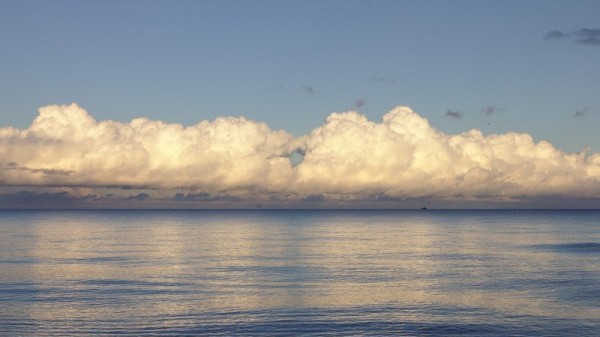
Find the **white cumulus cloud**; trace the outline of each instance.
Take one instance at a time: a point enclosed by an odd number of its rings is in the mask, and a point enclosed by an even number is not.
[[[297,138],[284,131],[271,130],[265,123],[248,120],[242,117],[222,117],[187,127],[141,118],[125,123],[114,121],[97,121],[77,104],[45,106],[39,110],[39,115],[27,129],[0,128],[0,184],[5,187],[73,188],[96,189],[129,186],[157,191],[187,189],[207,200],[210,195],[233,195],[260,200],[275,195],[298,200],[341,200],[362,200],[376,195],[394,198],[455,198],[469,200],[481,198],[522,198],[541,197],[600,198],[600,153],[571,154],[562,152],[546,141],[535,142],[529,134],[510,133],[486,136],[477,130],[450,136],[432,127],[427,120],[407,107],[398,107],[385,114],[381,122],[373,122],[357,112],[332,113],[321,126],[306,135]],[[305,154],[303,159],[298,165],[292,165],[288,157],[296,150]],[[226,196],[212,199],[228,200]],[[180,200],[186,194],[178,194]]]
[[[163,187],[187,187],[191,186],[208,190],[221,190],[258,187],[273,189],[288,181],[291,174],[291,167],[287,158],[288,148],[293,142],[292,136],[282,131],[273,131],[266,124],[247,120],[242,117],[224,117],[211,121],[204,121],[188,127],[140,118],[124,123],[113,121],[97,121],[76,104],[65,106],[48,106],[40,109],[39,115],[28,129],[21,130],[6,128],[0,130],[0,179],[4,184],[19,185],[115,186],[120,185]]]
[[[382,123],[376,123],[355,112],[332,114],[322,126],[314,130],[304,141],[305,158],[302,164],[297,166],[296,184],[299,190],[321,193],[341,193],[350,194],[383,193],[389,196],[408,197],[493,197],[548,196],[600,197],[600,155],[568,154],[560,151],[547,142],[535,142],[530,135],[513,133],[484,136],[478,129],[456,135],[447,135],[431,127],[428,121],[407,107],[399,107],[384,115]]]

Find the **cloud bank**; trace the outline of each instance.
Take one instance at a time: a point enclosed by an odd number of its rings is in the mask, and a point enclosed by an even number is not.
[[[381,122],[375,122],[356,112],[332,113],[322,125],[306,135],[295,137],[284,131],[274,131],[267,124],[238,117],[222,117],[187,127],[141,118],[126,123],[114,121],[98,121],[76,104],[47,106],[39,109],[39,115],[27,129],[0,128],[0,200],[8,201],[13,194],[22,200],[57,195],[62,198],[82,196],[87,203],[121,200],[130,203],[249,203],[294,205],[305,202],[331,204],[384,200],[391,203],[404,200],[484,200],[511,201],[535,198],[583,198],[600,200],[600,153],[564,153],[545,141],[535,142],[530,135],[515,133],[484,135],[478,129],[455,135],[448,135],[432,127],[427,120],[407,107],[400,106],[385,114]],[[290,158],[294,153],[303,155],[302,161],[292,165]]]

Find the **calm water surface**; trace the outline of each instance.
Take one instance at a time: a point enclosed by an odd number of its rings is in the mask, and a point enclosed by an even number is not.
[[[366,335],[449,336],[600,336],[600,211],[261,211],[0,211],[0,336],[329,336]]]

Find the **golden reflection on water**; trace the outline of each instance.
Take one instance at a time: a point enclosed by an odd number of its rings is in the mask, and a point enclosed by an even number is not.
[[[313,308],[388,306],[411,307],[455,307],[485,309],[509,314],[593,319],[600,316],[600,309],[557,302],[552,296],[539,296],[539,289],[511,288],[510,283],[524,275],[535,275],[535,271],[556,269],[555,254],[519,249],[540,241],[540,234],[547,243],[558,240],[551,231],[528,237],[502,228],[466,222],[451,226],[426,218],[354,218],[347,216],[328,216],[303,219],[282,217],[266,218],[255,215],[227,217],[192,216],[187,217],[165,216],[136,218],[123,216],[101,221],[84,217],[33,220],[26,229],[29,246],[19,248],[33,263],[2,266],[4,275],[15,275],[14,279],[35,280],[40,299],[27,307],[27,315],[34,320],[110,319],[122,316],[187,315],[196,312],[215,312],[231,310],[261,310],[280,307]],[[584,267],[597,272],[599,266],[591,264]],[[62,297],[51,300],[60,293]]]

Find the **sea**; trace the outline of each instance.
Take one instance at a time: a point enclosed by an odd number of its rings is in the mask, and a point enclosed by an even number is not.
[[[319,336],[600,336],[600,210],[118,210],[16,211],[0,210],[0,336]]]

